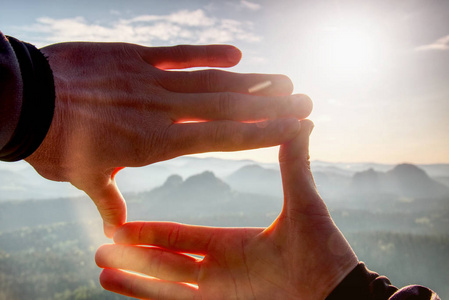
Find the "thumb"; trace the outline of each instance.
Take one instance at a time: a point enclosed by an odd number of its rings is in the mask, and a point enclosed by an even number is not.
[[[118,188],[113,176],[107,176],[107,178],[98,178],[95,180],[89,180],[89,185],[76,186],[85,191],[95,204],[103,220],[104,232],[107,237],[111,238],[117,228],[126,222],[126,203]]]
[[[309,138],[314,126],[313,122],[309,120],[302,120],[300,132],[297,137],[287,143],[281,145],[279,155],[279,160],[281,171],[284,195],[284,203],[283,214],[295,219],[300,215],[328,215],[327,209],[323,201],[317,191],[310,167],[309,154]]]

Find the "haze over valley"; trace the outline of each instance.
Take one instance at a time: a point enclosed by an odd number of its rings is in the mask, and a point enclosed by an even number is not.
[[[448,297],[449,261],[449,165],[426,165],[338,164],[314,161],[312,167],[318,189],[325,200],[334,220],[351,243],[360,260],[365,261],[370,268],[389,277],[395,285],[423,284],[437,291],[442,298]],[[98,283],[99,270],[95,265],[93,258],[97,246],[110,241],[103,237],[101,221],[93,203],[79,191],[67,184],[51,182],[41,178],[26,164],[9,165],[1,164],[0,172],[0,299],[23,299],[36,295],[40,299],[126,299],[102,290]],[[128,204],[128,220],[161,220],[213,226],[268,226],[279,215],[283,200],[279,167],[275,164],[263,164],[248,160],[226,160],[215,158],[183,157],[138,169],[124,169],[116,178]]]

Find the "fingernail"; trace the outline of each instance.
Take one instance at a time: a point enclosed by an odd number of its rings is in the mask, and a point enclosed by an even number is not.
[[[312,131],[313,131],[315,126],[313,122],[309,120],[308,124],[309,123],[310,124],[309,127],[309,137],[311,135]]]
[[[109,223],[105,222],[103,223],[104,235],[105,233],[106,237],[111,238],[113,237],[114,233],[116,230],[116,226],[113,225]]]
[[[302,120],[301,122],[303,130],[307,130],[308,135],[310,136],[313,130],[315,125],[314,124],[311,120],[305,119],[307,120]]]

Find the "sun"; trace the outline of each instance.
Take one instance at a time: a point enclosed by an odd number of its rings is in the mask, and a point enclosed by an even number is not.
[[[322,67],[328,72],[332,72],[337,75],[343,74],[356,76],[368,72],[375,72],[379,66],[382,54],[381,47],[382,44],[378,37],[373,32],[362,27],[342,27],[337,27],[327,28],[321,36],[318,43],[317,52],[319,55],[316,59]]]

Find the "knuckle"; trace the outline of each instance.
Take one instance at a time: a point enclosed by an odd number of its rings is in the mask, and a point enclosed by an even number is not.
[[[104,220],[111,223],[123,212],[123,208],[122,205],[116,205],[107,201],[102,199],[102,200],[97,203],[97,206],[103,219]]]
[[[160,278],[160,274],[162,266],[163,260],[162,262],[162,258],[165,252],[164,250],[156,249],[152,249],[146,253],[146,255],[142,269],[143,269],[143,273],[157,278]]]
[[[179,224],[173,224],[173,226],[170,231],[168,237],[168,247],[171,248],[176,248],[177,245],[179,240],[180,226]]]
[[[216,147],[219,148],[224,144],[224,140],[227,135],[229,135],[230,130],[228,125],[226,123],[222,123],[217,125],[213,133],[213,135],[212,139]]]
[[[154,252],[156,252],[156,256],[152,258],[152,270],[150,274],[154,274],[154,277],[159,278],[163,278],[167,276],[164,271],[165,271],[164,264],[167,260],[166,258],[168,253],[164,250],[159,249]]]
[[[233,94],[228,92],[223,92],[225,93],[220,93],[218,98],[217,105],[218,112],[225,117],[229,118],[230,117],[235,115],[235,113],[233,103]]]
[[[170,145],[172,144],[169,132],[166,128],[162,127],[156,127],[152,130],[148,130],[142,129],[142,132],[139,136],[138,140],[142,140],[134,149],[134,161],[137,166],[141,166],[150,164],[159,161],[164,160],[165,156],[171,152]]]
[[[277,115],[285,115],[287,116],[292,114],[295,110],[294,106],[293,105],[294,103],[291,97],[289,96],[283,96],[279,98],[278,101],[274,101],[273,105],[274,105]]]
[[[261,97],[260,99],[259,97],[257,104],[259,108],[256,116],[257,117],[261,119],[265,119],[272,120],[276,118],[281,115],[283,110],[286,110],[284,98],[279,98],[281,99],[269,97]]]
[[[132,277],[129,279],[129,283],[128,290],[131,294],[137,294],[139,293],[141,288],[138,279],[138,277]]]
[[[232,123],[228,122],[224,122],[217,125],[214,132],[214,136],[211,138],[214,142],[216,149],[223,150],[229,150],[234,149],[243,142],[243,137],[242,133],[238,131]]]
[[[121,246],[115,247],[114,248],[115,252],[116,250],[116,254],[112,256],[113,262],[114,260],[113,265],[119,266],[120,265],[128,260],[129,253],[127,253],[128,248],[120,245]]]
[[[288,96],[281,96],[275,97],[265,98],[261,105],[262,106],[260,110],[264,118],[271,120],[275,119],[281,116],[289,116],[294,114],[295,108],[294,110],[292,99]]]
[[[144,230],[148,223],[146,223],[142,222],[139,226],[138,232],[137,235],[137,240],[140,244],[140,242],[145,240],[146,236],[143,235]]]
[[[187,46],[185,45],[178,45],[176,46],[170,47],[169,49],[171,53],[169,54],[173,57],[175,57],[179,59],[180,60],[186,60],[189,58],[188,51],[189,53]]]
[[[287,97],[282,96],[280,97],[258,97],[255,103],[254,101],[254,105],[257,106],[257,111],[253,112],[256,118],[260,119],[264,119],[271,120],[278,118],[280,116],[285,116],[291,114],[290,99]]]
[[[200,82],[207,92],[214,92],[218,90],[216,85],[220,82],[219,77],[219,71],[217,70],[208,70],[206,71],[202,71],[198,74],[200,74]]]

